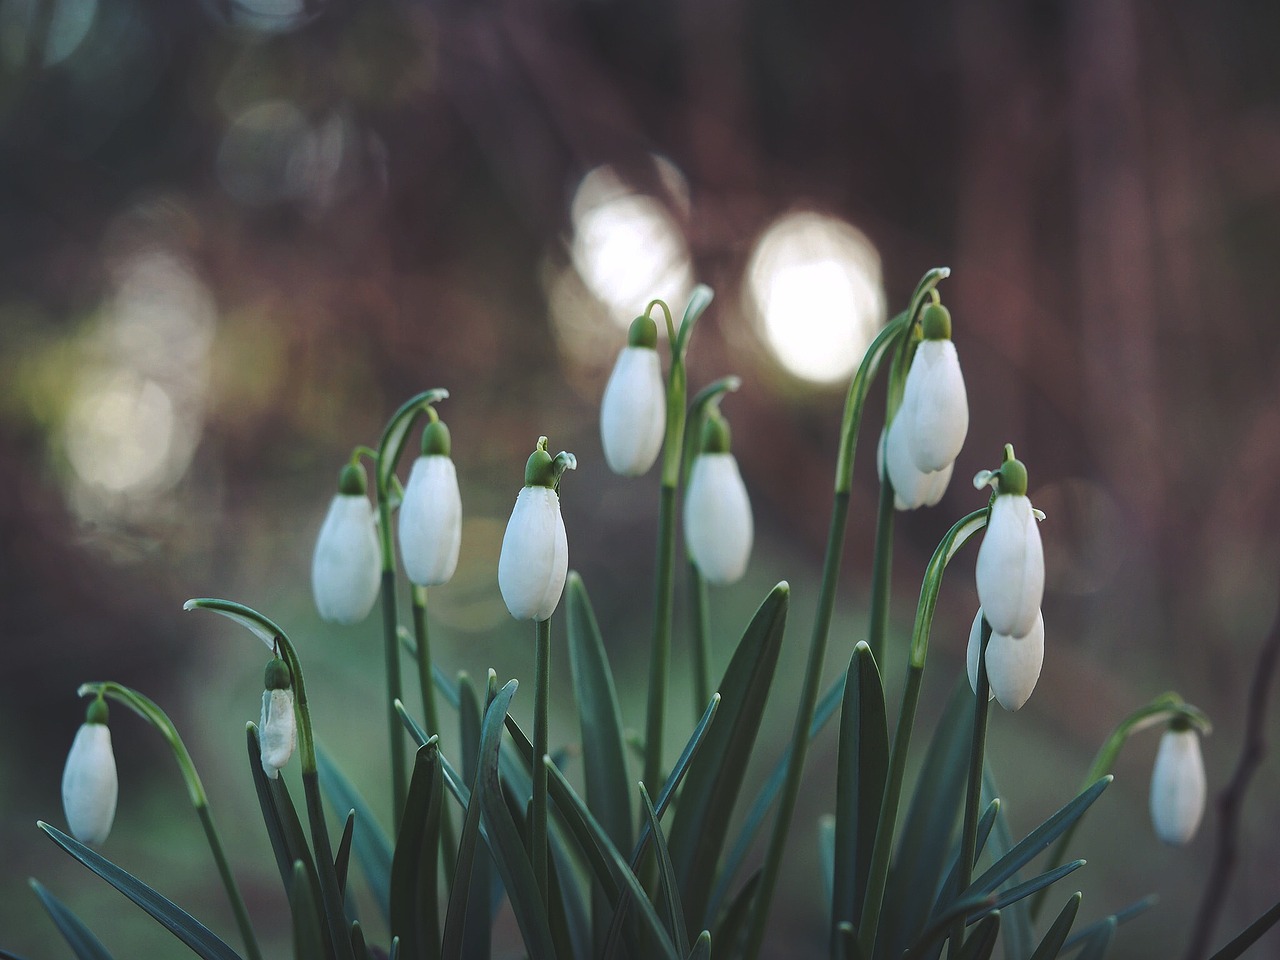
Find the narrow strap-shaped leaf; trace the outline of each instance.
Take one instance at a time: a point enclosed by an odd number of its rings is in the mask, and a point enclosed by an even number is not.
[[[75,914],[48,891],[42,884],[33,878],[27,881],[41,901],[52,920],[78,960],[112,960],[111,955],[97,937]]]
[[[1086,860],[1078,859],[1069,863],[1061,865],[1036,877],[1002,891],[996,898],[995,909],[1004,910],[1011,905],[1017,903],[1060,880],[1086,864]]]
[[[353,954],[356,960],[372,960],[363,934],[362,925],[357,921],[353,921],[351,928],[351,941]]]
[[[1236,960],[1264,934],[1280,920],[1280,902],[1269,909],[1211,957],[1210,960]]]
[[[888,768],[889,747],[883,688],[877,664],[868,643],[858,642],[851,657],[845,679],[841,715],[836,777],[836,806],[832,856],[833,870],[830,897],[833,929],[846,920],[856,927],[860,919],[857,915],[865,895],[869,868]]]
[[[347,882],[356,813],[352,808],[348,813],[335,856],[335,872],[337,876],[340,891],[345,895],[347,887]]]
[[[388,921],[390,914],[390,878],[393,853],[391,842],[378,824],[370,807],[326,751],[317,742],[316,747],[317,771],[321,787],[332,808],[339,811],[355,810],[357,815],[353,840],[353,848],[379,907]]]
[[[1003,945],[1005,960],[1026,960],[1035,948],[1032,915],[1033,902],[1017,901],[1002,910],[1001,941]],[[1004,803],[1002,801],[997,811],[989,845],[992,862],[999,860],[1013,847],[1013,840]],[[989,762],[984,768],[984,798],[989,802],[1002,796],[995,783]],[[1020,881],[1016,872],[1007,882],[1015,884]]]
[[[318,905],[304,865],[301,861],[295,861],[288,892],[293,921],[294,954],[295,960],[310,960],[325,954],[325,925],[321,923]]]
[[[834,877],[836,869],[835,837],[836,833],[836,820],[833,815],[827,814],[820,817],[818,823],[818,851],[819,863],[823,885],[824,900],[829,904],[833,901],[834,890]]]
[[[1074,922],[1082,899],[1082,893],[1077,891],[1068,900],[1035,950],[1030,956],[1029,960],[1056,960]]]
[[[729,903],[717,928],[713,939],[719,952],[731,957],[737,956],[743,947],[748,930],[748,920],[755,895],[762,876],[762,870],[757,868],[749,877]]]
[[[971,884],[964,894],[988,892],[997,888],[1024,865],[1048,847],[1056,837],[1080,819],[1111,782],[1113,777],[1109,775],[1096,781],[1043,822]]]
[[[1117,918],[1113,915],[1102,920],[1085,940],[1082,948],[1077,956],[1077,960],[1103,960],[1109,950],[1118,926]]]
[[[660,886],[669,930],[677,951],[683,955],[689,951],[689,939],[675,875],[665,837],[655,810],[644,786],[642,782],[638,786],[657,854]]]
[[[487,848],[476,857],[476,834],[468,840],[472,861],[468,866],[470,881],[466,891],[464,928],[461,933],[461,945],[469,956],[486,959],[490,956],[492,923],[495,910],[490,890],[501,889],[491,871]],[[461,748],[462,773],[469,785],[474,785],[479,749],[483,711],[475,688],[467,674],[460,672],[457,682],[457,707]],[[453,901],[452,887],[449,901]]]
[[[990,895],[979,895],[951,902],[945,910],[934,915],[917,940],[904,956],[910,960],[929,955],[930,949],[942,941],[950,926],[960,918],[994,905],[994,897]]]
[[[688,956],[688,960],[710,960],[711,956],[711,935],[709,931],[703,930],[694,944]]]
[[[272,790],[272,780],[266,776],[261,767],[259,738],[256,725],[251,722],[246,725],[247,748],[251,773],[267,832],[277,864],[282,885],[287,889],[292,877],[292,865],[295,860],[310,856],[310,852],[296,815],[289,804],[293,825],[288,824],[278,801],[278,794]],[[277,777],[275,782],[282,783],[281,779]]]
[[[980,921],[976,928],[967,938],[963,946],[956,955],[957,960],[989,960],[996,946],[1000,925],[1000,913],[996,911],[989,914]]]
[[[68,853],[114,887],[149,914],[204,960],[242,960],[236,952],[206,927],[175,904],[145,883],[78,841],[46,823],[38,821],[37,826]]]
[[[1068,952],[1084,941],[1090,939],[1112,920],[1116,922],[1117,926],[1121,925],[1145,912],[1158,902],[1158,897],[1154,895],[1149,895],[1132,903],[1118,911],[1091,924],[1068,939],[1062,948],[1062,952]]]
[[[672,825],[669,840],[672,858],[682,891],[686,917],[699,927],[708,925],[706,916],[711,890],[736,800],[740,791],[772,683],[786,623],[790,594],[788,585],[781,583],[768,595],[745,630],[718,689],[722,698],[719,710],[720,721],[709,730],[706,746],[691,764]]]
[[[861,948],[858,939],[856,930],[851,923],[843,922],[838,925],[836,932],[838,939],[841,960],[864,960]]]
[[[438,829],[441,786],[438,759],[438,740],[434,736],[416,751],[414,766],[391,867],[390,910],[392,934],[399,936],[405,949],[411,956],[434,959],[440,954],[440,934],[437,900],[439,841]]]
[[[958,841],[953,847],[953,855],[947,876],[938,893],[931,915],[931,919],[956,900],[958,893],[960,865],[960,845]],[[977,825],[975,855],[980,855],[985,846],[998,815],[1001,805],[999,799],[993,799],[987,806]]]

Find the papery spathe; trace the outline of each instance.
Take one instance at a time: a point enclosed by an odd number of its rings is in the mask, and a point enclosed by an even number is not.
[[[273,779],[277,778],[279,770],[287,764],[295,749],[297,736],[294,709],[294,693],[292,689],[264,689],[259,729],[260,755],[262,767],[267,776]]]
[[[1005,710],[1016,711],[1026,703],[1035,687],[1043,665],[1044,645],[1044,626],[1042,616],[1038,613],[1032,629],[1025,637],[1016,638],[993,631],[987,645],[986,662],[990,697],[995,697]],[[970,683],[976,694],[980,651],[980,628],[983,611],[980,607],[971,627],[967,655],[967,664]]]
[[[730,452],[702,452],[694,459],[684,502],[684,527],[686,543],[697,567],[707,582],[721,584],[735,582],[743,576],[749,560],[753,539],[753,520],[749,498],[735,457]]]
[[[1173,845],[1184,845],[1193,838],[1204,812],[1207,792],[1206,776],[1201,752],[1198,732],[1192,728],[1176,729],[1172,727],[1163,734],[1154,764],[1150,794],[1150,813],[1156,834],[1163,842]]]
[[[967,433],[969,418],[966,390],[954,343],[949,339],[926,339],[918,345],[905,381],[901,415],[906,414],[905,429],[907,445],[912,462],[917,470],[926,474],[949,468],[961,451]]]
[[[364,494],[339,494],[334,497],[317,539],[312,566],[312,588],[318,612],[323,619],[343,624],[355,624],[367,616],[377,599],[381,574],[380,550],[372,505]]]
[[[118,778],[109,728],[105,724],[86,722],[78,729],[65,764],[62,781],[62,796],[65,815],[72,835],[86,844],[100,845],[105,841],[113,823],[118,797]]]
[[[399,519],[400,547],[406,573],[411,582],[425,587],[449,582],[456,569],[460,549],[462,510],[456,468],[450,457],[438,454],[419,456],[414,462],[400,508]]]
[[[621,351],[605,389],[601,406],[601,438],[606,461],[612,471],[625,476],[640,476],[651,468],[662,448],[666,419],[666,395],[659,354],[656,349],[646,346],[628,346]]]
[[[558,493],[550,487],[533,485],[521,489],[504,534],[498,566],[498,579],[501,593],[511,615],[518,620],[532,619],[539,621],[549,619],[557,606],[565,584],[568,566],[567,536],[561,513]]]
[[[1044,564],[1043,549],[1037,522],[1030,501],[1024,494],[999,494],[992,505],[989,522],[976,560],[976,582],[979,601],[994,632],[1016,638],[1025,637],[1035,626],[1044,592]]]

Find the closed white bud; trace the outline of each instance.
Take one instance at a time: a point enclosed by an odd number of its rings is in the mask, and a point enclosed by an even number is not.
[[[976,582],[979,601],[994,632],[1016,638],[1026,637],[1035,626],[1044,592],[1044,564],[1043,549],[1037,522],[1029,499],[1024,494],[1000,493],[992,504],[989,522],[976,560]]]
[[[666,421],[666,394],[658,351],[650,346],[628,346],[620,352],[602,399],[600,424],[602,444],[606,461],[612,471],[623,476],[640,476],[647,472],[655,462],[662,447]]]
[[[949,339],[925,339],[917,348],[905,381],[902,409],[907,413],[906,436],[911,459],[916,469],[927,474],[949,467],[961,451],[967,432],[969,420],[966,390],[954,343]]]
[[[1150,811],[1155,831],[1160,840],[1171,845],[1183,845],[1192,839],[1203,815],[1207,792],[1206,776],[1201,753],[1198,732],[1192,728],[1177,729],[1175,725],[1166,730],[1160,743],[1153,770],[1150,795]]]
[[[894,491],[896,509],[901,511],[917,509],[922,506],[933,506],[943,497],[952,475],[954,464],[950,463],[935,472],[922,472],[916,467],[909,450],[907,419],[901,410],[885,431],[878,449],[878,469],[882,478],[886,476]]]
[[[312,589],[317,609],[322,619],[343,624],[355,624],[367,616],[377,599],[380,586],[381,566],[380,548],[372,505],[363,491],[363,469],[349,466],[343,471],[342,490],[332,501],[316,542],[312,567]],[[359,486],[350,478],[359,470]]]
[[[270,689],[263,692],[261,715],[259,729],[260,753],[262,767],[267,776],[273,779],[277,778],[279,770],[287,764],[296,747],[296,726],[294,712],[294,693],[292,689]]]
[[[118,778],[109,728],[103,723],[86,722],[78,729],[67,758],[62,780],[62,796],[65,815],[71,832],[75,838],[86,844],[101,845],[106,839],[113,823],[118,797]]]
[[[697,455],[693,463],[683,506],[684,532],[689,551],[701,574],[708,583],[725,584],[735,582],[743,576],[748,563],[753,541],[753,519],[749,498],[735,457],[730,452],[704,452]]]
[[[406,573],[411,582],[425,587],[449,582],[456,569],[461,541],[461,501],[455,465],[448,455],[421,455],[414,462],[404,494],[399,514],[399,533],[400,547]]]
[[[498,569],[500,591],[511,615],[518,620],[532,619],[539,621],[549,619],[557,606],[566,580],[568,564],[567,537],[562,517],[558,493],[549,486],[533,485],[521,489],[504,534]]]
[[[987,645],[986,662],[990,697],[995,697],[1005,710],[1016,711],[1030,698],[1042,669],[1044,649],[1044,626],[1042,617],[1038,613],[1031,631],[1024,637],[1016,638],[993,631]],[[976,694],[980,649],[980,630],[983,611],[980,607],[970,631],[967,660],[970,683]]]

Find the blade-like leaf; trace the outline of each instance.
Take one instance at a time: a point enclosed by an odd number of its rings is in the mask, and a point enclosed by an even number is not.
[[[1145,912],[1158,902],[1158,897],[1154,895],[1149,895],[1094,923],[1069,938],[1062,948],[1062,952],[1068,952],[1083,942],[1093,937],[1112,920],[1119,926]]]
[[[387,919],[390,915],[390,880],[393,852],[390,840],[378,825],[371,808],[325,750],[317,742],[316,747],[317,771],[321,787],[332,808],[337,811],[356,810],[353,847],[376,901]]]
[[[1035,950],[1030,956],[1030,960],[1056,960],[1074,922],[1082,899],[1082,893],[1077,890],[1069,899]]]
[[[1107,953],[1114,938],[1118,923],[1114,915],[1103,920],[1084,941],[1082,949],[1077,956],[1077,960],[1103,960]]]
[[[1002,912],[1001,939],[1004,950],[1005,960],[1026,960],[1032,953],[1035,947],[1032,919],[1032,902],[1021,901],[1008,905]],[[997,811],[989,845],[993,862],[1004,856],[1014,846],[1004,803],[1002,801]],[[983,798],[988,803],[1001,796],[988,765],[984,767]],[[1007,883],[1015,884],[1020,881],[1016,872]]]
[[[356,960],[372,960],[363,933],[361,925],[358,921],[353,921],[351,929],[351,941],[353,953]]]
[[[42,884],[33,878],[27,881],[41,901],[56,926],[78,960],[112,960],[111,956],[103,944],[75,914],[48,891]]]
[[[340,891],[345,895],[347,887],[347,880],[356,814],[354,810],[349,810],[335,856],[335,872],[337,876]]]
[[[844,920],[856,927],[860,920],[858,913],[865,895],[872,848],[874,843],[889,761],[889,747],[883,687],[874,656],[868,644],[859,641],[850,660],[845,679],[837,763],[832,887],[830,896],[832,922],[836,927]]]
[[[743,946],[748,930],[748,920],[756,891],[762,876],[762,869],[756,869],[729,903],[720,922],[713,939],[718,945],[718,950],[728,956],[738,956]]]
[[[658,818],[644,785],[640,782],[639,789],[657,854],[659,877],[665,912],[671,937],[678,952],[684,954],[689,950],[689,940],[675,875],[666,841]]]
[[[474,835],[469,842],[472,860],[468,867],[471,877],[467,894],[464,926],[461,943],[470,956],[486,959],[490,956],[492,921],[503,891],[491,869],[487,849],[475,857],[476,841]],[[476,690],[467,674],[460,672],[457,683],[458,699],[457,707],[462,755],[462,773],[468,785],[474,786],[479,750],[483,712]]]
[[[995,909],[1003,910],[1010,905],[1018,902],[1049,886],[1085,865],[1086,861],[1081,858],[1057,867],[1023,883],[1008,888],[997,896],[995,903]]]
[[[818,823],[818,846],[819,862],[823,883],[824,900],[831,904],[834,892],[834,880],[836,855],[835,851],[836,821],[833,815],[828,814],[820,817]]]
[[[789,587],[782,582],[768,595],[745,630],[720,685],[719,721],[709,731],[705,747],[691,764],[671,828],[669,843],[684,902],[686,917],[698,927],[708,926],[706,914],[711,890],[733,810],[762,719],[783,638],[789,603]]]
[[[842,922],[837,928],[838,943],[842,960],[864,960],[860,945],[857,937],[857,933],[853,925],[847,922]]]
[[[711,936],[709,931],[704,930],[698,938],[688,956],[688,960],[710,960],[711,956]]]
[[[1280,920],[1280,902],[1269,909],[1225,946],[1214,954],[1209,960],[1236,960],[1264,934]]]
[[[909,960],[928,955],[931,947],[940,942],[953,923],[962,917],[992,907],[994,903],[994,897],[990,895],[980,895],[952,902],[945,911],[935,914],[916,942],[905,955]]]
[[[996,911],[989,914],[978,924],[976,929],[966,939],[963,947],[957,954],[957,960],[989,960],[996,945],[1000,924],[1000,913]]]
[[[326,951],[325,943],[326,925],[321,923],[319,909],[304,864],[296,860],[288,889],[289,900],[293,918],[294,952],[295,960],[309,960],[324,955]]]
[[[68,853],[118,890],[149,914],[204,960],[242,960],[236,952],[207,928],[157,891],[78,841],[46,823],[38,821],[37,826]]]
[[[390,905],[391,931],[401,939],[404,948],[411,956],[438,957],[440,949],[440,932],[437,901],[441,783],[438,760],[438,739],[433,736],[417,752],[391,868]]]

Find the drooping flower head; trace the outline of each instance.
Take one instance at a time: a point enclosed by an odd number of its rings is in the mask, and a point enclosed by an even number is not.
[[[904,384],[903,402],[898,417],[903,418],[908,450],[915,468],[925,474],[941,471],[953,463],[961,450],[967,433],[969,418],[966,390],[955,347],[951,339],[951,319],[948,309],[939,303],[930,303],[921,311],[921,329],[924,338],[917,348]]]
[[[425,587],[449,582],[456,569],[461,541],[461,501],[455,466],[451,458],[451,438],[447,426],[439,420],[433,407],[428,407],[429,422],[423,431],[421,453],[414,463],[404,493],[399,515],[399,540],[406,573],[411,582]]]
[[[1005,461],[997,472],[984,471],[975,476],[975,487],[995,484],[996,494],[990,508],[990,517],[976,561],[976,581],[979,600],[994,633],[1016,638],[1026,637],[1035,626],[1044,591],[1044,556],[1036,515],[1027,496],[1027,475],[1025,466],[1013,456],[1013,446],[1006,445]]]
[[[953,472],[954,464],[950,463],[940,470],[927,473],[919,471],[910,455],[907,424],[910,420],[900,411],[883,433],[877,452],[879,475],[891,484],[894,492],[894,507],[900,511],[913,510],[923,506],[934,506],[943,497]]]
[[[99,845],[105,841],[113,823],[118,797],[118,779],[108,722],[108,709],[105,700],[100,696],[92,701],[86,711],[86,719],[77,732],[67,758],[62,779],[62,796],[65,815],[72,834],[80,841],[88,844]]]
[[[1150,794],[1150,811],[1155,832],[1162,841],[1171,845],[1183,845],[1193,838],[1203,814],[1207,795],[1207,785],[1198,732],[1183,716],[1171,721],[1160,742],[1153,770]]]
[[[505,532],[499,560],[498,579],[501,593],[511,615],[518,620],[532,619],[538,621],[549,619],[557,607],[566,580],[568,565],[567,536],[561,513],[558,491],[559,478],[566,469],[576,469],[576,457],[564,451],[552,458],[547,451],[547,437],[540,437],[536,448],[526,464],[525,485],[519,493]]]
[[[992,632],[986,650],[986,664],[989,687],[989,698],[996,698],[1005,710],[1016,711],[1026,703],[1034,689],[1042,668],[1044,651],[1044,619],[1037,613],[1035,624],[1026,636],[1018,638]],[[977,693],[979,661],[981,650],[981,624],[984,610],[980,607],[971,627],[967,653],[967,666],[971,688]]]
[[[266,775],[272,779],[277,778],[279,770],[287,764],[295,749],[297,736],[294,712],[294,695],[289,668],[285,661],[277,657],[268,662],[265,672],[259,735],[261,764]]]
[[[626,476],[641,476],[651,468],[662,448],[666,422],[666,390],[662,375],[660,358],[656,348],[657,327],[651,316],[639,316],[632,322],[626,347],[620,353],[602,397],[600,428],[606,462],[613,472]]]
[[[730,451],[731,437],[729,426],[717,408],[711,408],[703,425],[699,452],[692,464],[683,510],[685,540],[693,560],[707,582],[719,584],[732,583],[741,578],[749,561],[753,538],[753,518],[749,499],[736,459]]]
[[[381,574],[380,549],[372,506],[366,494],[367,480],[364,468],[357,463],[350,463],[341,470],[338,494],[333,498],[316,542],[312,567],[312,583],[314,599],[320,616],[326,620],[343,624],[353,624],[364,619],[372,608],[378,596]]]

